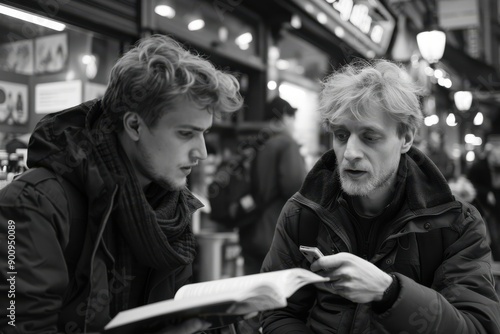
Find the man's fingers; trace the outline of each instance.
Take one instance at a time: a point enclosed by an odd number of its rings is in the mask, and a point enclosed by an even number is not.
[[[330,270],[335,269],[341,266],[343,262],[343,260],[339,253],[334,255],[331,255],[322,257],[312,263],[310,269],[315,272],[317,271],[324,270],[326,271]]]

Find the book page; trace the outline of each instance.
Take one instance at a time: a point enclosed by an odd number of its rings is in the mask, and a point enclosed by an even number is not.
[[[215,326],[236,321],[236,317],[256,312],[285,307],[287,303],[287,298],[301,287],[307,284],[328,281],[328,279],[302,268],[295,268],[285,270],[230,278],[186,285],[179,290],[173,299],[157,302],[121,312],[105,327],[105,333],[114,334],[135,333],[143,331],[147,327],[173,325],[189,318],[195,317],[204,319],[210,322]]]
[[[215,295],[201,297],[194,299],[190,299],[178,300],[170,299],[150,304],[119,312],[105,327],[105,333],[136,333],[134,326],[138,328],[160,322],[164,324],[169,324],[174,325],[185,319],[196,317],[212,321],[212,318],[222,317],[230,315],[245,314],[255,311],[253,305],[248,305],[242,302],[240,307],[235,307],[239,302],[246,299],[252,300],[252,297],[248,298],[248,294],[242,293],[224,293]]]
[[[283,298],[288,298],[296,291],[305,284],[328,281],[329,279],[316,274],[308,270],[300,268],[294,268],[279,271],[269,272],[230,278],[212,281],[190,284],[181,287],[175,295],[175,299],[180,299],[204,296],[209,295],[234,291],[235,292],[254,289],[263,285],[267,286]]]

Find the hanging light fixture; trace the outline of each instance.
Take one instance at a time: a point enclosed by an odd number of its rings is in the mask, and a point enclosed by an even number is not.
[[[200,17],[196,18],[194,18],[188,22],[188,30],[192,31],[196,31],[202,29],[205,25],[205,24],[204,20]]]
[[[166,17],[170,19],[174,18],[176,14],[175,7],[172,0],[162,0],[156,5],[154,9],[155,13],[161,16]]]
[[[443,56],[446,43],[446,36],[443,31],[435,30],[425,31],[417,34],[417,43],[421,54],[424,59],[430,63],[437,63]]]
[[[473,98],[472,93],[469,91],[456,91],[454,95],[454,101],[456,106],[458,110],[464,112],[469,110],[471,106]]]
[[[205,24],[205,22],[201,13],[199,10],[194,10],[193,12],[187,15],[186,16],[188,23],[187,27],[189,31],[196,31],[204,28]]]
[[[477,112],[476,116],[474,117],[473,124],[477,126],[481,125],[482,123],[483,125],[484,118],[483,114],[481,112]]]
[[[449,113],[446,119],[446,124],[451,127],[453,127],[457,125],[456,118],[454,114],[453,113]]]
[[[426,31],[420,32],[416,37],[419,50],[423,58],[431,64],[436,63],[443,57],[446,43],[446,34],[438,28],[434,0],[430,0],[427,2],[426,25]]]

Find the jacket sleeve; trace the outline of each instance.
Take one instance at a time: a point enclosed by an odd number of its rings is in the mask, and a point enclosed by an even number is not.
[[[449,246],[444,252],[444,261],[436,271],[433,283],[432,289],[422,286],[406,276],[397,274],[400,282],[401,288],[398,298],[391,308],[379,315],[378,319],[384,328],[391,333],[471,333],[494,334],[500,333],[500,307],[494,287],[494,280],[491,270],[491,259],[490,250],[486,240],[484,223],[476,209],[471,206],[466,209],[459,222],[454,225],[458,236],[448,242]]]
[[[67,219],[67,202],[63,201],[64,195],[58,196],[54,193],[62,190],[55,180],[50,183],[50,194],[44,194],[32,186],[20,181],[15,181],[0,191],[0,275],[2,283],[0,287],[0,308],[7,311],[7,316],[0,317],[0,333],[56,333],[58,317],[68,279],[62,245],[67,243],[68,230]],[[59,198],[59,202],[65,209],[57,208],[52,201]]]
[[[297,267],[301,267],[309,269],[307,262],[299,251],[299,247],[290,235],[294,234],[288,230],[291,226],[298,225],[299,211],[289,200],[282,210],[279,218],[271,247],[263,263],[262,270],[264,272],[273,271]],[[315,298],[314,286],[306,285],[289,298],[287,307],[271,311],[263,312],[261,316],[261,321],[263,329],[263,333],[270,333],[274,334],[285,333],[312,333],[306,324],[309,311],[313,305]]]

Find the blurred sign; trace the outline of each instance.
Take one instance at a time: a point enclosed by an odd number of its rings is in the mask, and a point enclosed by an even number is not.
[[[355,0],[310,0],[306,2],[303,0],[292,0],[303,10],[348,44],[366,57],[371,58],[385,54],[393,33],[395,25],[395,20],[389,12],[380,1],[376,0],[365,1]]]
[[[464,29],[468,28],[479,27],[479,22],[480,18],[478,0],[438,0],[438,14],[440,26],[445,29]]]
[[[40,114],[54,112],[75,106],[82,102],[82,82],[78,79],[73,81],[66,81],[46,83],[37,84],[35,87],[35,113]]]

